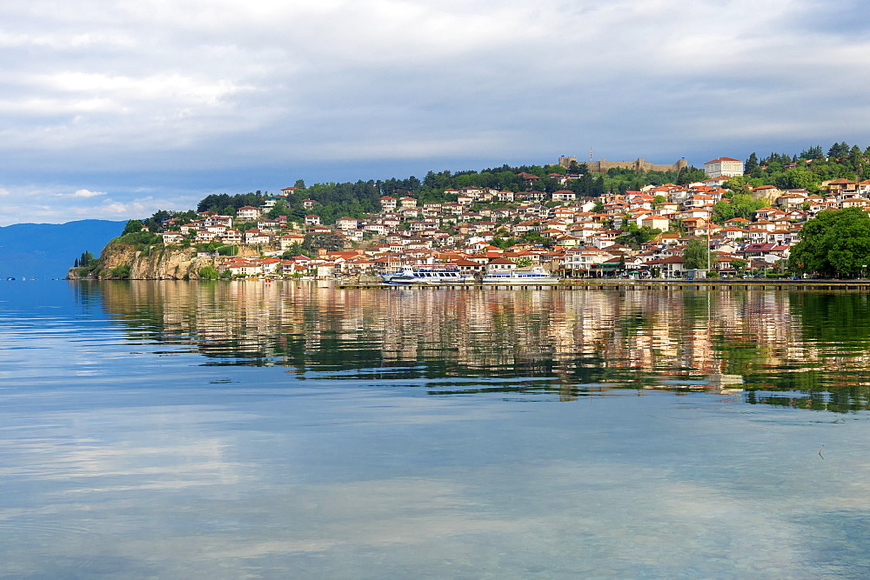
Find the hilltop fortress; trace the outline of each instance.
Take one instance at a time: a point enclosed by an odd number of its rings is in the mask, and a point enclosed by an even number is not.
[[[675,163],[670,165],[662,164],[655,164],[646,161],[642,158],[639,158],[634,161],[608,161],[602,158],[598,161],[589,161],[581,162],[586,164],[590,173],[605,173],[612,168],[627,169],[636,171],[642,173],[653,171],[665,172],[668,171],[677,171],[687,167],[687,162],[685,158],[681,159]],[[566,168],[570,167],[572,162],[577,162],[577,158],[561,156],[558,160],[558,165]]]

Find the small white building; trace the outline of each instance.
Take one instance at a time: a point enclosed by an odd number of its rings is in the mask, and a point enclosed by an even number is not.
[[[245,206],[237,209],[237,219],[241,221],[254,221],[258,219],[261,214],[260,209],[252,206]]]
[[[355,218],[347,217],[337,218],[336,222],[335,222],[337,229],[346,231],[358,229],[359,225],[359,221]]]
[[[576,200],[576,195],[573,191],[567,190],[560,190],[552,193],[552,200],[559,202],[568,202]]]
[[[164,232],[160,234],[162,236],[164,244],[175,244],[180,243],[184,240],[184,236],[181,232],[175,231],[170,231],[168,232]]]

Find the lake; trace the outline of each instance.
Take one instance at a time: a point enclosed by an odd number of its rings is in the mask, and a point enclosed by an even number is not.
[[[867,578],[870,571],[870,298],[859,292],[668,290],[337,289],[312,282],[124,282],[0,281],[0,578],[244,578],[361,579],[452,578]]]

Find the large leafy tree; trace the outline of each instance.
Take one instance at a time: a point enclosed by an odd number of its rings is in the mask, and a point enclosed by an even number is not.
[[[735,194],[741,193],[749,195],[752,189],[759,186],[767,184],[765,179],[743,175],[733,177],[724,183],[723,187],[730,190]]]
[[[276,202],[272,209],[268,212],[267,217],[271,219],[276,219],[281,216],[291,216],[293,213],[293,211],[285,200],[281,199]]]
[[[678,173],[676,181],[676,185],[685,185],[696,182],[701,182],[707,179],[706,172],[702,169],[697,168],[693,166],[681,168]]]
[[[765,206],[766,200],[757,200],[748,194],[739,193],[734,195],[729,199],[724,199],[718,202],[714,205],[712,219],[716,223],[721,224],[730,219],[737,218],[751,219],[755,211]]]
[[[623,234],[616,238],[616,242],[637,248],[644,243],[650,241],[660,234],[661,230],[652,228],[648,226],[643,226],[639,227],[634,223],[629,223]]]
[[[126,224],[124,229],[122,235],[130,234],[134,234],[142,231],[143,224],[141,220],[129,220]]]
[[[809,273],[832,277],[854,277],[860,275],[865,266],[870,265],[870,216],[860,208],[850,208],[841,210],[828,210],[822,212],[806,223],[801,232],[801,240],[791,252],[790,262],[793,269],[801,273]]]
[[[335,251],[343,249],[345,242],[344,237],[334,232],[319,234],[306,234],[302,244],[302,248],[304,252],[312,253],[319,249],[324,249],[328,251]]]
[[[686,245],[683,252],[684,267],[691,269],[707,269],[709,248],[704,241],[697,239],[691,239]]]
[[[258,207],[263,203],[264,195],[262,192],[258,191],[254,193],[239,194],[231,196],[225,193],[219,194],[211,194],[200,201],[197,207],[197,212],[211,211],[211,212],[235,215],[235,211],[239,208],[246,206],[251,206]]]
[[[809,169],[805,167],[797,167],[776,177],[775,183],[779,188],[784,190],[795,189],[804,189],[812,191],[816,191],[820,183],[818,176]]]

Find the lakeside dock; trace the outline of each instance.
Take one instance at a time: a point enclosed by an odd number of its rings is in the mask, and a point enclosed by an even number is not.
[[[584,290],[791,290],[818,291],[822,290],[863,291],[870,291],[870,279],[848,280],[823,280],[819,279],[805,280],[773,279],[713,279],[693,280],[659,279],[636,280],[630,279],[565,279],[556,284],[512,284],[508,285],[475,283],[459,284],[415,284],[399,285],[376,282],[337,282],[335,287],[342,288],[402,289],[414,289],[418,290],[447,288],[454,289],[480,290],[487,289],[532,289],[536,290],[553,289]]]

